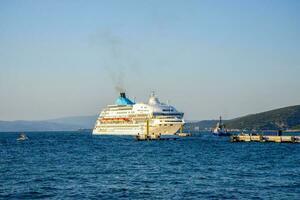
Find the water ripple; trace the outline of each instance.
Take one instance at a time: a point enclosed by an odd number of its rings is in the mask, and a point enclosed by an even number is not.
[[[300,158],[299,153],[300,145],[262,143],[230,143],[227,138],[219,138],[206,134],[195,137],[172,141],[138,142],[131,137],[112,137],[108,136],[100,137],[69,132],[71,133],[28,133],[30,140],[25,142],[15,141],[18,135],[13,133],[0,134],[0,199],[300,199]]]

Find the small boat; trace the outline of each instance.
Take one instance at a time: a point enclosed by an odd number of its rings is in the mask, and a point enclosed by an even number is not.
[[[24,134],[26,133],[21,133],[19,136],[19,138],[17,138],[17,141],[22,141],[30,139]]]
[[[178,133],[177,135],[180,137],[188,137],[192,135],[189,133]]]
[[[214,131],[212,131],[214,135],[221,136],[229,136],[231,135],[227,130],[225,127],[225,126],[222,121],[222,118],[221,115],[219,121],[216,126],[213,130]]]

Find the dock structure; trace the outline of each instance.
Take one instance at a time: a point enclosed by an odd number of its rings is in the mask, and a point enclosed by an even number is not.
[[[156,134],[154,133],[150,134],[149,121],[148,119],[146,122],[146,132],[142,134],[138,134],[136,137],[136,138],[138,141],[151,140],[159,140],[160,138],[160,134]]]
[[[147,120],[146,123],[146,129],[145,133],[139,134],[136,136],[136,139],[139,141],[159,140],[175,140],[179,138],[165,138],[161,137],[161,134],[157,133],[150,133],[149,122],[149,120]]]
[[[138,141],[151,140],[160,140],[161,139],[159,135],[153,134],[148,135],[146,134],[140,134],[136,136],[136,138]]]
[[[243,134],[238,134],[240,135],[235,135],[231,136],[231,142],[268,142],[285,143],[300,143],[300,136],[271,136],[261,135]]]
[[[169,138],[163,137],[162,138],[160,134],[139,134],[136,136],[136,140],[139,141],[146,141],[161,140],[176,140],[180,138],[177,137],[171,137]]]
[[[180,137],[188,137],[192,135],[189,133],[178,133],[177,135]]]
[[[192,135],[189,133],[183,133],[183,125],[181,125],[179,133],[175,134],[178,136],[181,137],[188,137]]]

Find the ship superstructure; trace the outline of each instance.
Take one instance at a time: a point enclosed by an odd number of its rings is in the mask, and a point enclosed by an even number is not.
[[[177,111],[173,106],[161,103],[154,93],[152,93],[147,104],[145,103],[136,103],[132,101],[126,97],[125,93],[120,93],[120,97],[116,101],[114,105],[109,105],[103,109],[98,118],[96,122],[95,126],[93,130],[93,134],[114,135],[133,135],[144,134],[147,128],[147,120],[149,125],[149,134],[174,135],[180,128],[184,123],[183,117],[184,113]]]

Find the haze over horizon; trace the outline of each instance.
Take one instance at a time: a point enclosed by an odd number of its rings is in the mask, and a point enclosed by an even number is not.
[[[71,116],[96,115],[103,107],[114,102],[118,95],[118,90],[126,89],[127,96],[146,103],[151,91],[155,91],[160,100],[172,104],[179,110],[185,112],[186,120],[217,119],[220,114],[227,119],[287,106],[300,104],[299,80],[300,68],[300,1],[257,1],[171,1],[116,1],[79,1],[63,0],[27,1],[1,0],[0,8],[0,120],[40,120]]]

